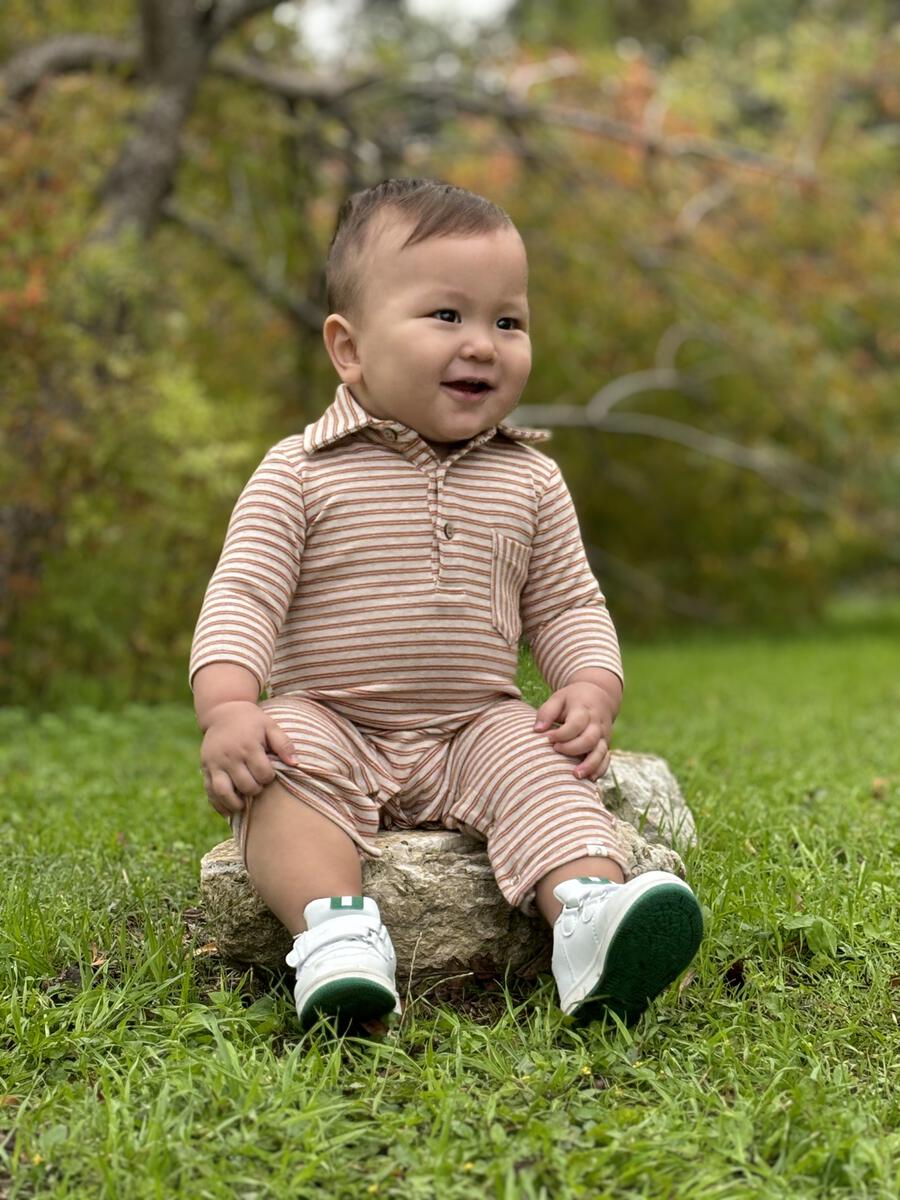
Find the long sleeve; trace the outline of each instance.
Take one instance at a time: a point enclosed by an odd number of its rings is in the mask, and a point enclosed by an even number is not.
[[[246,485],[233,510],[220,559],[207,589],[194,634],[190,665],[190,682],[200,668],[214,662],[230,662],[245,667],[257,677],[261,691],[266,685],[272,665],[276,639],[296,588],[306,529],[301,481],[295,468],[276,446],[269,451]]]
[[[528,577],[520,601],[524,633],[529,643],[538,668],[553,691],[561,687],[576,670],[592,667],[608,669],[623,679],[618,639],[602,593],[586,558],[574,505],[558,467],[554,464],[550,481],[539,503],[538,524],[533,543]]]

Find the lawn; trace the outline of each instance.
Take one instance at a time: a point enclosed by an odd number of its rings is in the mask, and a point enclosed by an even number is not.
[[[0,1197],[439,1197],[679,1197],[895,1197],[900,1195],[900,921],[896,893],[900,856],[900,641],[898,630],[845,624],[800,638],[723,637],[626,647],[628,688],[616,744],[668,758],[698,819],[701,846],[687,856],[689,875],[706,910],[707,935],[693,970],[659,999],[635,1030],[570,1027],[555,1007],[552,983],[483,994],[457,1007],[418,997],[397,1032],[381,1042],[298,1035],[290,993],[280,980],[240,973],[206,953],[192,931],[200,855],[227,832],[201,792],[197,736],[188,704],[107,712],[79,708],[38,718],[0,710],[0,774],[4,780],[3,881],[0,898]],[[545,694],[527,667],[522,684],[533,703]]]

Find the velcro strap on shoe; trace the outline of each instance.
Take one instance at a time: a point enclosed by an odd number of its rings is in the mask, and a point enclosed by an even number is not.
[[[329,944],[355,939],[364,940],[375,940],[383,929],[382,924],[373,922],[371,918],[350,916],[345,914],[338,919],[327,921],[300,935],[295,941],[293,949],[287,954],[285,960],[288,966],[297,968],[311,956]]]

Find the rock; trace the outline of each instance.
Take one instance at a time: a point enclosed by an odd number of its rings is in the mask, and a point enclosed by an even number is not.
[[[696,846],[697,838],[693,816],[685,801],[675,777],[666,761],[654,755],[615,751],[611,754],[611,767],[597,785],[600,799],[609,810],[634,827],[650,842],[660,842],[681,849]]]
[[[549,966],[550,933],[542,917],[528,917],[508,905],[495,885],[483,843],[457,832],[414,830],[379,833],[377,841],[383,857],[363,862],[364,891],[376,899],[397,951],[400,993],[428,982],[502,976],[507,970],[530,978]],[[651,755],[614,752],[612,768],[597,787],[604,803],[616,816],[617,831],[629,860],[629,875],[662,869],[684,876],[683,860],[665,842],[684,847],[697,842],[693,820],[666,762]],[[286,971],[284,960],[292,939],[255,892],[241,864],[235,842],[231,838],[206,853],[201,864],[201,905],[205,913],[205,936],[213,938],[224,958]]]

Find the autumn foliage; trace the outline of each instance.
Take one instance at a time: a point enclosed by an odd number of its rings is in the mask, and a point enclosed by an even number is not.
[[[377,51],[378,83],[346,100],[344,115],[302,102],[289,105],[211,72],[187,128],[174,198],[285,289],[321,303],[321,265],[336,207],[347,189],[391,173],[436,174],[490,194],[513,213],[530,250],[535,366],[524,404],[583,405],[613,379],[659,367],[677,373],[677,385],[638,390],[614,406],[602,429],[558,430],[553,443],[576,499],[587,544],[621,627],[635,634],[675,622],[783,622],[814,618],[838,588],[894,586],[900,542],[897,398],[900,379],[900,195],[895,174],[900,118],[900,38],[863,14],[837,23],[798,18],[784,35],[750,37],[723,55],[709,38],[688,40],[676,54],[652,55],[637,42],[573,47],[525,41],[461,52],[451,86],[471,95],[484,71],[515,86],[528,114],[519,119],[416,101],[403,85],[423,74],[396,46]],[[218,248],[173,218],[148,237],[93,244],[86,237],[103,183],[139,102],[134,83],[112,71],[49,77],[24,103],[7,106],[0,127],[0,469],[3,481],[0,569],[7,613],[0,651],[3,701],[53,703],[183,695],[184,664],[194,621],[234,497],[264,448],[310,421],[330,400],[332,382],[318,338]],[[231,50],[247,52],[271,18],[262,16],[231,38]],[[576,127],[572,112],[616,122],[606,131]],[[9,24],[0,40],[9,54],[18,46]],[[283,33],[271,57],[285,61]]]

